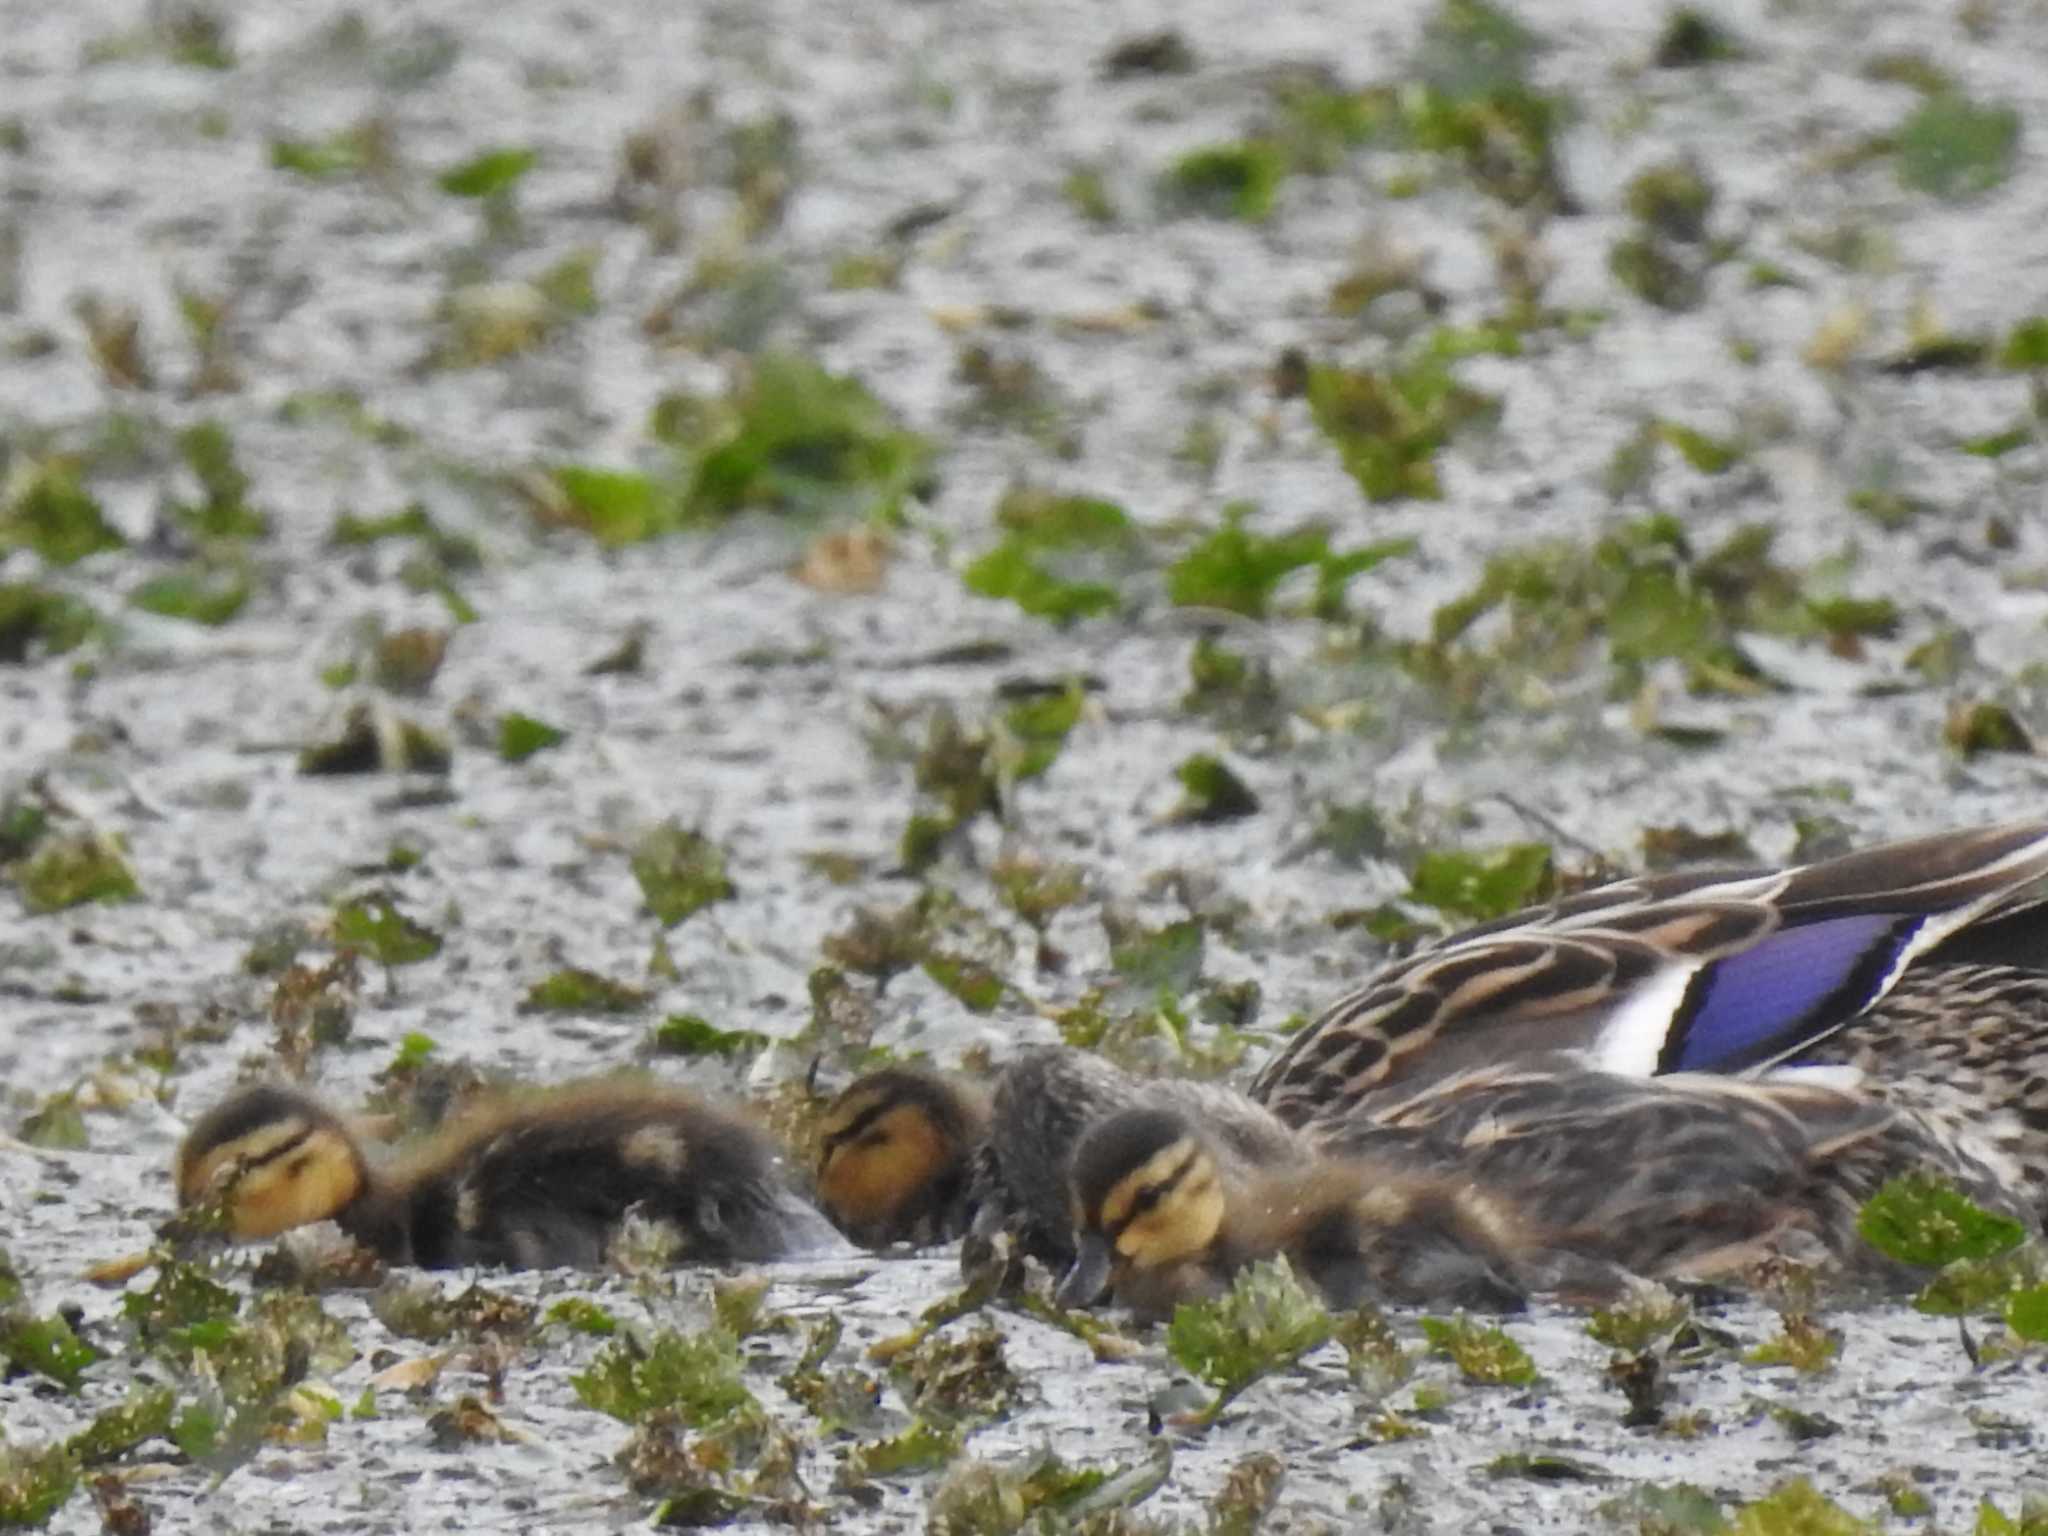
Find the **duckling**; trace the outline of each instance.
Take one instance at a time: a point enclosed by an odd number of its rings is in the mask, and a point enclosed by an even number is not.
[[[1801,1077],[1750,1082],[1694,1073],[1651,1079],[1503,1064],[1473,1071],[1417,1095],[1398,1111],[1326,1136],[1314,1168],[1233,1177],[1212,1155],[1202,1130],[1186,1116],[1132,1109],[1094,1125],[1073,1155],[1071,1196],[1081,1252],[1058,1292],[1067,1305],[1093,1304],[1107,1289],[1144,1316],[1164,1315],[1177,1302],[1216,1293],[1245,1262],[1281,1253],[1338,1307],[1367,1298],[1506,1311],[1537,1292],[1577,1301],[1609,1300],[1639,1279],[1736,1281],[1772,1255],[1830,1264],[1851,1281],[1892,1287],[1917,1277],[1861,1244],[1855,1220],[1862,1205],[1891,1175],[1924,1167],[1956,1180],[1977,1200],[2007,1209],[1999,1176],[1905,1110],[1856,1092]]]
[[[987,1135],[991,1107],[985,1095],[964,1083],[923,1070],[891,1067],[864,1076],[842,1091],[825,1112],[816,1169],[817,1194],[825,1211],[849,1237],[869,1248],[902,1242],[930,1245],[962,1236],[969,1226],[972,1157]]]
[[[327,1218],[391,1263],[421,1266],[596,1267],[629,1214],[671,1226],[687,1261],[765,1261],[845,1248],[827,1221],[791,1191],[772,1141],[749,1121],[676,1088],[630,1079],[598,1079],[549,1091],[510,1094],[460,1114],[454,1123],[387,1168],[372,1163],[340,1117],[303,1092],[273,1083],[245,1087],[199,1118],[177,1152],[174,1173],[181,1206],[220,1197],[232,1236],[252,1241]]]
[[[1063,1045],[1028,1049],[1005,1068],[995,1085],[989,1134],[975,1158],[973,1237],[984,1241],[1007,1230],[1021,1249],[1062,1270],[1077,1256],[1077,1242],[1070,1197],[1070,1163],[1085,1132],[1097,1122],[1125,1110],[1155,1110],[1174,1114],[1202,1127],[1213,1162],[1235,1176],[1263,1168],[1303,1168],[1313,1155],[1303,1138],[1245,1095],[1224,1085],[1172,1079],[1139,1080],[1091,1053]],[[973,1263],[971,1244],[962,1261]]]
[[[2041,1211],[2048,1212],[2048,898],[2048,821],[2027,821],[1894,843],[1781,871],[1698,871],[1621,881],[1466,930],[1396,963],[1326,1009],[1259,1073],[1250,1092],[1291,1126],[1371,1116],[1417,1087],[1496,1060],[1565,1057],[1582,1068],[1636,1077],[1685,1072],[1758,1075],[1784,1063],[1854,1068],[1865,1090],[1946,1126],[1967,1127],[1993,1114],[2006,1123],[2000,1148]]]

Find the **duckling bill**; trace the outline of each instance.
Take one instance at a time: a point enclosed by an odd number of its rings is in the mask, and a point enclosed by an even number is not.
[[[258,1240],[327,1218],[389,1262],[427,1267],[598,1267],[629,1215],[661,1224],[674,1231],[684,1260],[709,1263],[767,1261],[843,1248],[827,1221],[793,1192],[773,1142],[751,1123],[679,1089],[631,1080],[599,1080],[550,1091],[511,1095],[461,1115],[455,1124],[388,1167],[372,1161],[340,1117],[308,1095],[274,1083],[244,1088],[197,1120],[178,1151],[174,1172],[181,1206],[219,1197],[228,1229],[239,1240]]]

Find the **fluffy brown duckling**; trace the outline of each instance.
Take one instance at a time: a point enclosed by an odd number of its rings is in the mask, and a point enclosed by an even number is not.
[[[1217,1293],[1242,1264],[1281,1253],[1338,1307],[1366,1299],[1502,1310],[1542,1292],[1573,1301],[1608,1301],[1641,1279],[1736,1282],[1772,1256],[1828,1264],[1853,1281],[1889,1286],[1919,1278],[1863,1245],[1855,1226],[1859,1207],[1891,1176],[1924,1168],[1957,1180],[1977,1199],[2004,1205],[1995,1177],[1909,1113],[1844,1088],[1793,1078],[1753,1082],[1684,1074],[1648,1079],[1501,1065],[1459,1075],[1376,1119],[1308,1126],[1324,1155],[1311,1170],[1232,1172],[1195,1117],[1135,1108],[1095,1124],[1074,1152],[1070,1191],[1081,1250],[1058,1295],[1066,1305],[1090,1305],[1108,1291],[1144,1315],[1165,1315],[1179,1302]]]
[[[674,1087],[620,1077],[501,1097],[472,1109],[387,1167],[371,1161],[342,1119],[305,1093],[273,1083],[244,1087],[199,1118],[177,1152],[175,1178],[181,1206],[219,1198],[231,1235],[249,1241],[329,1218],[390,1263],[436,1268],[476,1265],[535,1268],[599,1266],[626,1218],[636,1215],[674,1230],[686,1262],[766,1261],[844,1249],[828,1222],[792,1191],[774,1143],[750,1121]]]
[[[1063,1271],[1078,1253],[1069,1175],[1077,1147],[1093,1126],[1126,1110],[1154,1110],[1178,1116],[1204,1128],[1204,1142],[1214,1163],[1234,1179],[1247,1179],[1256,1169],[1305,1169],[1313,1155],[1302,1137],[1242,1094],[1223,1085],[1176,1079],[1139,1079],[1088,1051],[1051,1045],[1025,1051],[1005,1068],[994,1087],[990,1132],[976,1159],[973,1191],[975,1240],[985,1242],[1005,1232],[1022,1250]],[[971,1243],[962,1260],[970,1264],[978,1257]]]
[[[936,1244],[964,1235],[969,1224],[972,1161],[988,1132],[990,1108],[986,1097],[965,1083],[927,1071],[891,1067],[864,1076],[842,1091],[824,1113],[815,1176],[819,1203],[845,1234],[866,1247],[884,1247],[895,1243]]]

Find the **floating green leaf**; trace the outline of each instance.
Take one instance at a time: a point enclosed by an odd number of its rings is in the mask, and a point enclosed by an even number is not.
[[[1497,401],[1457,383],[1446,361],[1426,356],[1396,371],[1385,373],[1314,364],[1309,370],[1306,393],[1316,424],[1337,449],[1344,466],[1368,499],[1377,502],[1406,498],[1439,499],[1442,493],[1433,456],[1461,427],[1494,414]]]
[[[38,1448],[12,1444],[0,1444],[0,1528],[31,1529],[42,1527],[72,1495],[77,1483],[77,1464],[66,1445],[54,1444]]]
[[[548,1321],[560,1323],[576,1332],[599,1337],[609,1337],[617,1332],[618,1324],[611,1312],[593,1300],[583,1297],[569,1297],[554,1303],[545,1314]]]
[[[1170,814],[1170,819],[1181,823],[1212,824],[1248,817],[1259,811],[1260,803],[1256,795],[1235,771],[1213,754],[1197,754],[1183,761],[1174,771],[1185,791],[1182,801]]]
[[[30,913],[50,913],[90,902],[113,903],[134,900],[140,893],[139,882],[116,837],[92,832],[68,832],[41,838],[13,875]]]
[[[649,994],[645,991],[585,969],[570,967],[555,972],[532,986],[519,1006],[521,1012],[558,1013],[592,1015],[619,1014],[639,1011],[649,1003]]]
[[[831,374],[808,358],[771,352],[756,359],[750,377],[730,403],[734,423],[731,432],[697,459],[688,492],[690,512],[698,518],[723,518],[747,509],[891,522],[899,520],[905,500],[922,486],[929,473],[931,445],[900,426],[889,409],[859,379]]]
[[[568,732],[515,711],[501,717],[499,723],[499,755],[506,762],[517,763],[567,740]]]
[[[1201,977],[1205,947],[1204,926],[1199,919],[1184,919],[1154,931],[1140,930],[1116,935],[1111,954],[1112,965],[1126,985],[1141,992],[1180,995],[1192,990]]]
[[[665,928],[675,926],[704,907],[735,896],[737,888],[727,876],[725,854],[707,838],[671,819],[645,833],[631,852],[631,868],[649,910]]]
[[[1003,541],[968,565],[962,577],[967,589],[981,596],[1011,600],[1029,614],[1063,623],[1115,610],[1122,600],[1113,578],[1121,572],[1138,546],[1138,537],[1125,511],[1113,503],[1089,497],[1062,496],[1029,487],[1014,487],[1005,493],[996,510],[997,523],[1006,531]]]
[[[441,190],[451,195],[472,198],[488,198],[509,192],[539,161],[538,150],[506,147],[486,151],[443,173],[437,180]]]
[[[126,1402],[98,1414],[89,1425],[71,1437],[66,1446],[79,1465],[88,1467],[116,1459],[152,1437],[167,1436],[173,1419],[175,1395],[170,1388],[144,1385],[132,1388]]]
[[[1409,894],[1412,898],[1465,918],[1486,920],[1510,913],[1547,898],[1554,888],[1555,874],[1550,847],[1542,843],[1510,844],[1479,855],[1439,849],[1425,852],[1416,863]]]
[[[18,664],[67,652],[86,641],[100,625],[91,607],[70,595],[29,583],[0,583],[0,664]]]
[[[1167,569],[1168,598],[1177,606],[1217,608],[1263,619],[1274,590],[1290,572],[1320,563],[1328,554],[1328,536],[1322,529],[1308,528],[1272,537],[1247,532],[1244,523],[1248,507],[1240,502],[1224,509],[1222,526]]]
[[[183,619],[211,627],[223,626],[237,616],[246,604],[251,593],[246,574],[237,564],[196,560],[144,582],[130,593],[129,602],[138,608],[167,617]]]
[[[1276,145],[1266,140],[1250,140],[1239,143],[1208,146],[1184,154],[1173,163],[1162,180],[1162,191],[1169,205],[1187,211],[1254,222],[1264,221],[1271,213],[1279,186],[1287,171],[1286,157]]]
[[[0,549],[27,548],[54,565],[69,565],[99,551],[123,547],[125,540],[107,521],[97,501],[81,487],[72,468],[60,463],[51,463],[30,474],[11,500],[0,506]]]
[[[1948,200],[1962,200],[1989,190],[2008,178],[2018,147],[2021,125],[2018,111],[2007,105],[1981,106],[1954,92],[1944,92],[1924,101],[1899,128],[1896,147],[1899,176],[1908,187]]]
[[[390,896],[379,893],[338,906],[331,921],[332,940],[336,947],[361,951],[387,968],[421,963],[438,955],[444,942],[438,933],[404,914]]]
[[[654,1028],[650,1038],[650,1046],[654,1053],[687,1057],[706,1055],[727,1057],[750,1056],[766,1048],[770,1038],[762,1033],[744,1030],[721,1030],[699,1016],[675,1014]]]

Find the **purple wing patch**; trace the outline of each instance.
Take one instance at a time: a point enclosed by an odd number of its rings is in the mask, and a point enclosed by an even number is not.
[[[1833,1030],[1872,1003],[1902,948],[1925,918],[1866,913],[1813,922],[1777,931],[1754,946],[1703,968],[1690,988],[1658,1063],[1658,1071],[1735,1071],[1775,1058]]]

